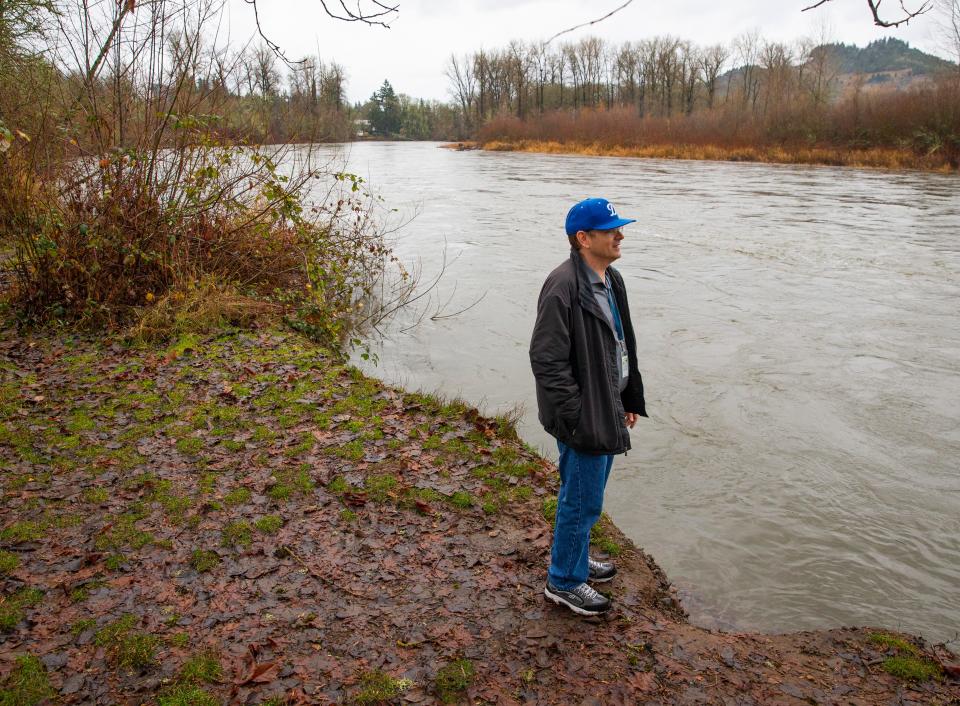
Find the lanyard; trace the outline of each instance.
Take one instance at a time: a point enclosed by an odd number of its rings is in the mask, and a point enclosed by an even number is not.
[[[605,286],[607,297],[614,323],[615,328],[620,342],[623,342],[625,337],[620,316],[618,310],[614,295],[613,297],[612,287],[608,286]]]

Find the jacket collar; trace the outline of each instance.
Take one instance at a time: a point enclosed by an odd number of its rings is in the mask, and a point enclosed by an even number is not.
[[[570,257],[573,263],[576,274],[578,295],[581,307],[585,310],[588,311],[612,328],[609,321],[597,302],[593,292],[593,288],[589,274],[589,267],[578,251],[571,249],[571,253]]]

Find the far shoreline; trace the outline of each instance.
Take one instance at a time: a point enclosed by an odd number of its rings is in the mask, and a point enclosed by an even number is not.
[[[882,169],[894,171],[920,171],[943,174],[956,174],[959,170],[945,159],[929,155],[918,155],[906,149],[876,148],[860,150],[850,150],[822,147],[795,149],[776,146],[762,147],[722,147],[714,145],[674,144],[661,144],[637,146],[612,146],[599,143],[563,143],[556,141],[524,140],[511,141],[490,140],[486,141],[464,141],[441,144],[442,148],[464,151],[474,150],[593,156],[712,161]]]

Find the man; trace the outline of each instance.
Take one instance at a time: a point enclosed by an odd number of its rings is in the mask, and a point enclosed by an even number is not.
[[[558,440],[560,485],[548,580],[544,592],[549,599],[582,615],[596,615],[610,610],[611,602],[588,584],[610,581],[617,571],[612,563],[595,561],[588,555],[590,530],[601,515],[604,490],[615,454],[625,453],[630,447],[628,427],[632,428],[638,416],[646,416],[642,381],[637,366],[636,346],[623,279],[610,265],[621,256],[622,227],[636,220],[620,218],[613,205],[604,199],[590,198],[574,205],[567,215],[565,228],[571,247],[570,258],[549,274],[541,290],[529,355],[535,379],[540,420],[547,432]]]

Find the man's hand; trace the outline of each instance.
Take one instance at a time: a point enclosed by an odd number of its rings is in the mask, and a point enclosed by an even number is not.
[[[631,412],[625,412],[625,422],[628,428],[633,428],[638,418],[638,414]]]

